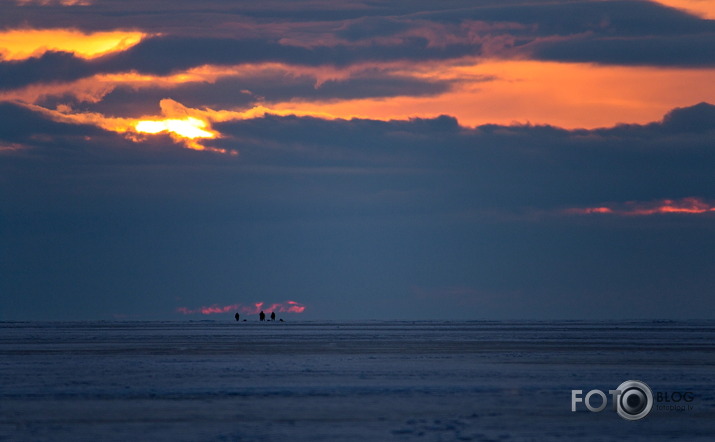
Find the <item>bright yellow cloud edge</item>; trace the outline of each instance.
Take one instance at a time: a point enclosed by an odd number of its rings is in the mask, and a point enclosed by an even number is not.
[[[118,30],[103,32],[86,33],[75,29],[13,29],[0,32],[0,59],[5,61],[18,60],[39,56],[48,51],[59,51],[68,52],[85,59],[95,58],[113,52],[124,51],[137,44],[149,34],[143,32]]]

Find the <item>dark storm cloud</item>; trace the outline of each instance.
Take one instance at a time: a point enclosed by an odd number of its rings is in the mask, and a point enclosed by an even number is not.
[[[715,200],[713,135],[715,131],[715,106],[702,104],[672,111],[662,122],[588,131],[529,126],[486,126],[465,130],[451,117],[405,121],[337,120],[275,116],[215,125],[226,137],[213,142],[241,150],[238,157],[186,150],[161,136],[140,144],[96,129],[85,138],[86,127],[55,123],[15,105],[0,106],[0,185],[2,292],[14,295],[1,298],[3,318],[96,318],[118,313],[139,313],[154,317],[170,317],[178,303],[202,306],[201,302],[243,302],[284,293],[332,317],[372,317],[378,300],[404,318],[427,317],[438,311],[457,317],[611,317],[614,305],[646,303],[655,307],[629,317],[690,317],[715,307],[699,296],[712,282],[712,214],[611,217],[560,215],[566,207],[592,207],[603,202],[651,201],[692,196],[707,201]],[[464,294],[510,301],[456,312],[423,300],[413,306],[414,287],[461,287]],[[534,307],[527,312],[509,305],[525,303]],[[595,296],[609,301],[602,305],[587,301]],[[15,144],[26,146],[18,151],[3,148]],[[681,309],[684,302],[697,308]]]
[[[625,124],[619,125],[613,128],[595,130],[594,132],[601,135],[630,136],[635,136],[643,138],[652,138],[655,142],[662,143],[668,143],[672,141],[668,139],[659,140],[659,137],[690,133],[701,134],[707,134],[713,131],[715,127],[715,106],[703,102],[693,106],[673,109],[666,114],[661,122],[646,124],[648,125],[631,125]]]
[[[412,14],[416,11],[427,11],[456,10],[475,6],[472,0],[445,2],[435,2],[431,0],[378,2],[343,2],[306,0],[302,1],[268,0],[257,2],[250,0],[204,0],[200,2],[193,0],[153,0],[138,2],[129,2],[122,0],[102,0],[87,6],[72,7],[28,5],[19,7],[13,2],[4,2],[0,21],[0,25],[10,27],[23,22],[31,26],[49,27],[64,26],[73,26],[88,30],[115,28],[141,27],[156,32],[167,32],[176,33],[189,28],[196,30],[198,24],[211,23],[219,32],[222,24],[238,22],[246,18],[256,22],[281,21],[308,22],[333,22],[373,16],[378,17]],[[479,5],[498,4],[507,1],[481,1]],[[509,0],[509,3],[524,3],[517,0]]]
[[[355,41],[377,37],[394,35],[411,28],[407,21],[399,21],[391,18],[383,17],[368,17],[355,20],[348,23],[335,34],[339,37],[351,41]]]
[[[437,307],[424,300],[415,306],[405,302],[414,295],[414,287],[461,287],[465,296],[509,297],[510,302],[453,313],[458,317],[610,317],[617,298],[635,304],[642,299],[657,307],[634,316],[672,317],[684,300],[700,308],[677,313],[685,318],[714,307],[696,296],[712,282],[712,215],[663,215],[635,218],[561,215],[566,207],[592,207],[605,202],[648,201],[693,196],[706,201],[715,200],[713,135],[715,131],[715,106],[704,104],[672,111],[661,123],[572,131],[544,126],[486,126],[465,130],[451,117],[405,121],[337,120],[274,116],[214,125],[226,138],[212,141],[241,150],[238,157],[186,150],[160,136],[138,144],[96,129],[88,139],[78,136],[86,127],[54,123],[28,110],[7,104],[1,107],[0,145],[23,144],[25,149],[0,151],[2,271],[0,290],[17,296],[0,300],[4,318],[52,318],[103,317],[112,313],[172,314],[178,302],[201,305],[202,300],[237,303],[283,292],[334,317],[371,317],[377,298],[399,311],[398,317],[426,317]],[[587,302],[595,295],[614,299],[603,306]],[[534,307],[528,313],[508,306],[525,302]],[[53,307],[37,310],[39,304]]]
[[[691,107],[681,108],[674,109],[663,118],[662,128],[669,131],[678,132],[707,132],[712,131],[715,127],[715,106],[708,103],[701,103]]]
[[[126,53],[110,57],[104,69],[117,70],[133,68],[144,72],[163,73],[207,63],[224,64],[271,61],[310,66],[325,65],[344,66],[365,61],[420,60],[442,60],[482,54],[482,42],[502,41],[503,47],[491,45],[491,55],[510,57],[516,54],[529,54],[537,59],[625,64],[702,66],[712,64],[715,59],[715,51],[712,44],[715,33],[715,23],[649,2],[599,2],[555,3],[550,2],[541,4],[485,6],[398,17],[365,17],[333,23],[334,29],[319,27],[313,38],[306,29],[282,25],[283,35],[271,32],[271,24],[256,25],[256,32],[266,34],[258,39],[175,37],[170,36],[148,39]],[[295,39],[307,46],[294,46],[280,42],[280,38]],[[329,36],[337,38],[328,45],[320,42]],[[386,36],[392,37],[389,44],[375,39]],[[434,42],[429,39],[438,34],[443,41]]]
[[[558,42],[534,43],[533,48],[533,53],[536,58],[546,60],[578,62],[596,62],[604,64],[623,65],[645,65],[699,67],[715,66],[715,32],[695,35],[662,37],[646,37],[624,38],[584,36]]]
[[[201,38],[158,37],[145,40],[134,47],[120,54],[109,56],[100,63],[107,70],[122,70],[135,69],[139,71],[157,74],[166,74],[176,70],[207,64],[228,65],[244,63],[269,62],[279,62],[297,65],[310,66],[330,65],[335,66],[347,66],[354,63],[370,61],[415,60],[441,60],[479,54],[479,46],[464,44],[457,44],[446,47],[431,47],[428,40],[418,37],[406,38],[398,45],[385,45],[373,44],[365,46],[350,46],[346,45],[305,47],[286,45],[276,41],[260,40],[245,40]]]
[[[539,36],[556,36],[573,35],[588,32],[625,36],[666,35],[686,35],[694,33],[711,32],[714,26],[712,22],[656,3],[645,1],[538,1],[512,4],[495,4],[482,7],[478,6],[463,9],[423,14],[435,21],[459,22],[467,19],[501,23],[518,23],[530,26],[530,31]]]
[[[216,125],[221,132],[236,136],[221,141],[224,147],[232,146],[240,149],[242,158],[246,163],[287,167],[336,167],[391,168],[417,173],[421,178],[417,180],[429,201],[423,200],[425,210],[450,206],[454,210],[489,206],[495,208],[542,207],[585,204],[622,199],[652,199],[694,195],[715,196],[715,186],[710,178],[715,154],[708,140],[715,128],[712,105],[702,104],[694,107],[672,111],[663,122],[648,125],[619,126],[611,129],[570,131],[547,126],[484,126],[471,130],[459,127],[454,119],[447,117],[430,120],[414,120],[407,122],[381,122],[365,120],[331,121],[307,118],[269,116],[263,119],[240,121]],[[664,133],[676,133],[685,130],[682,139],[663,138]],[[401,176],[408,182],[415,177]]]
[[[92,75],[96,71],[87,62],[76,57],[72,54],[64,52],[48,52],[40,56],[18,61],[0,61],[0,90],[7,89],[12,89],[35,83],[44,83],[58,81],[69,81]]]
[[[501,55],[507,57],[512,50],[528,55],[535,59],[629,65],[678,66],[712,66],[715,62],[715,22],[690,15],[684,12],[654,3],[641,1],[598,2],[550,2],[513,6],[508,5],[474,9],[457,14],[445,12],[432,15],[431,19],[449,21],[469,19],[495,23],[518,23],[524,26],[521,30],[512,28],[507,32],[514,37],[514,48],[504,47]]]
[[[314,200],[305,193],[311,204],[349,207],[353,197],[362,204],[376,204],[387,210],[423,208],[425,213],[489,209],[546,209],[590,205],[605,201],[649,200],[690,197],[715,198],[715,184],[712,180],[715,153],[711,142],[715,127],[715,106],[702,103],[692,107],[672,110],[661,122],[644,125],[621,125],[606,129],[571,131],[548,126],[505,126],[489,125],[471,129],[460,127],[454,118],[416,119],[407,121],[341,120],[275,116],[213,124],[224,137],[207,143],[212,146],[240,150],[238,158],[185,150],[165,138],[149,137],[144,143],[134,143],[119,135],[88,126],[57,123],[23,107],[10,104],[0,106],[3,128],[0,132],[0,142],[22,144],[39,157],[52,157],[54,152],[73,153],[68,158],[89,155],[93,162],[135,162],[178,164],[199,159],[206,166],[205,173],[215,170],[232,171],[238,181],[266,173],[275,179],[284,174],[287,181],[273,183],[280,187],[299,176],[311,176],[307,184],[325,184],[318,194],[329,193],[332,198]],[[17,154],[6,152],[3,156],[6,168]],[[307,189],[297,185],[290,193]],[[372,191],[385,199],[370,197]]]
[[[39,140],[61,136],[67,136],[92,135],[102,132],[92,126],[82,126],[57,123],[48,119],[43,116],[24,107],[16,104],[0,102],[0,141],[11,142],[32,142],[32,140]]]

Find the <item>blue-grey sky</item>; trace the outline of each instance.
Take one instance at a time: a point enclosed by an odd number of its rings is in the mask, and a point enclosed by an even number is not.
[[[286,319],[715,318],[715,295],[715,65],[715,7],[681,11],[677,1],[400,1],[374,2],[173,0],[26,0],[3,2],[0,13],[0,320],[55,319],[231,319],[236,310],[251,318],[257,309],[276,310]]]

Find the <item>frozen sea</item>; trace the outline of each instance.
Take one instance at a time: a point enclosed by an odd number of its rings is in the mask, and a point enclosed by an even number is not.
[[[23,441],[403,441],[605,441],[609,440],[652,441],[671,440],[712,441],[715,436],[715,322],[628,321],[612,322],[489,322],[237,322],[227,320],[186,322],[0,322],[0,440]],[[678,399],[679,393],[692,392],[691,402],[656,402],[649,415],[638,421],[624,420],[609,406],[598,414],[581,407],[571,412],[571,390],[614,389],[625,380],[642,380],[663,397]]]

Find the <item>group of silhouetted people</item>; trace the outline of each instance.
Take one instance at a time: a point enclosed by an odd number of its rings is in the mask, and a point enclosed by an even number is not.
[[[266,320],[266,316],[264,312],[262,311],[259,313],[259,317],[260,321],[264,321]],[[275,321],[276,317],[275,312],[271,312],[270,317],[270,321]],[[235,319],[237,322],[240,321],[240,317],[239,313],[235,313]],[[284,322],[283,319],[280,319],[280,322]],[[243,320],[246,321],[246,319]]]

